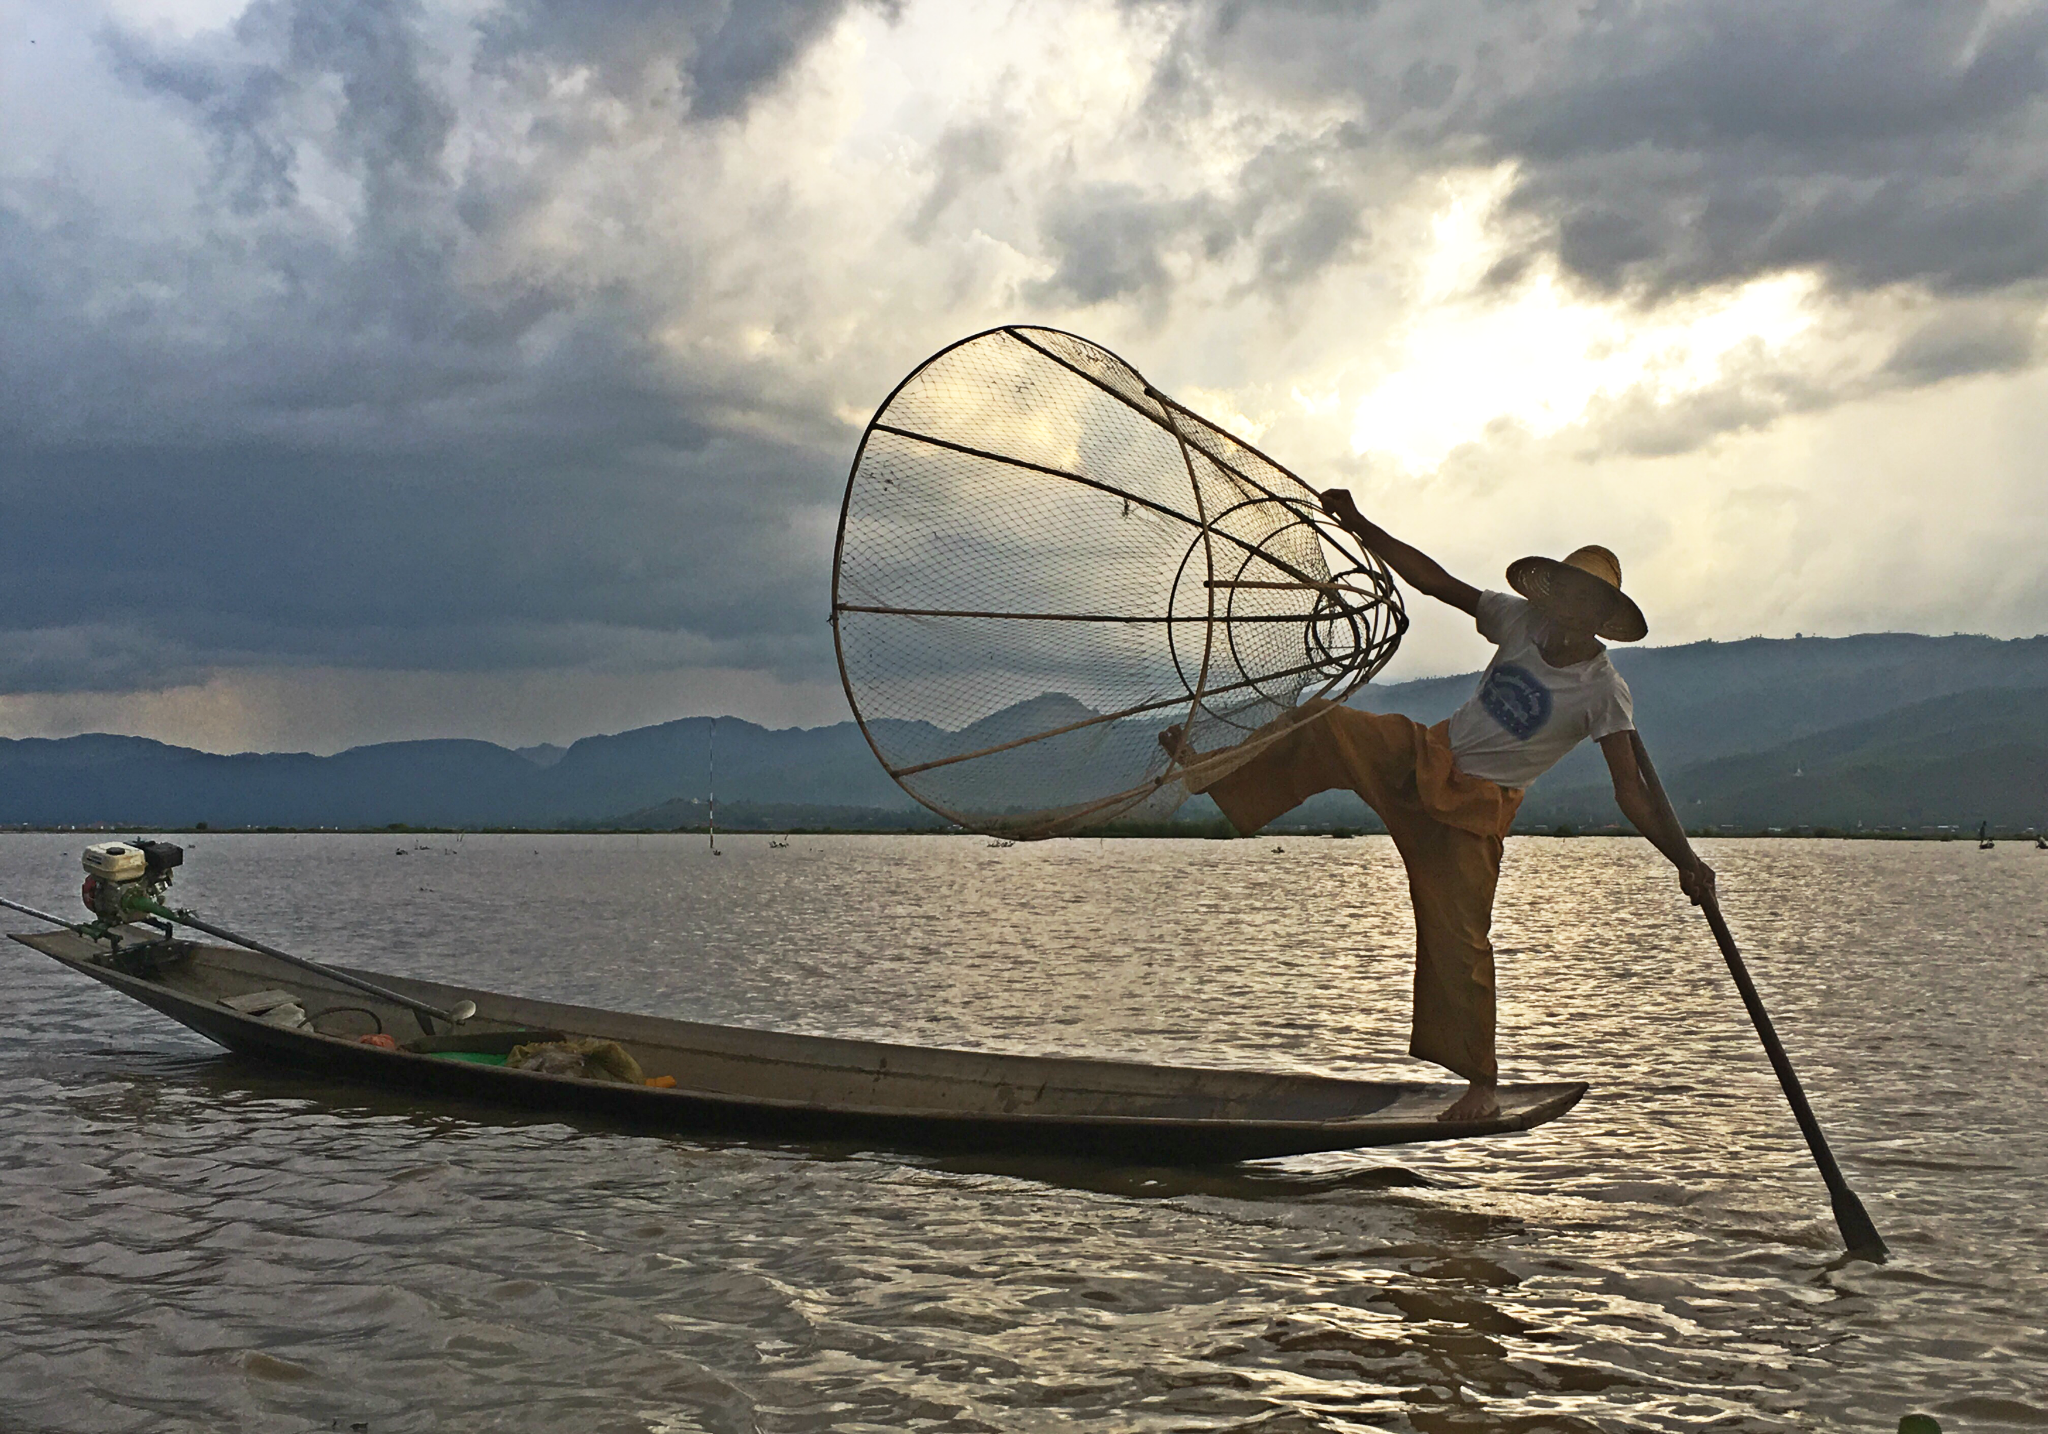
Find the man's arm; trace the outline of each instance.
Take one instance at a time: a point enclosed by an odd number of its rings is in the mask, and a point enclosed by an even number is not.
[[[1421,551],[1397,539],[1363,517],[1347,489],[1335,488],[1320,494],[1324,509],[1413,589],[1474,616],[1480,590],[1448,573],[1442,566]]]
[[[1668,801],[1658,801],[1636,756],[1641,737],[1631,730],[1611,734],[1599,740],[1609,767],[1616,803],[1630,823],[1668,858],[1679,871],[1682,888],[1695,905],[1715,894],[1715,873],[1693,850]]]

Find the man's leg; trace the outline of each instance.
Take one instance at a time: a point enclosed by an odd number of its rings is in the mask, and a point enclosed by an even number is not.
[[[1317,719],[1296,725],[1236,769],[1205,787],[1238,831],[1248,834],[1320,791],[1343,787],[1358,793],[1384,820],[1408,871],[1417,932],[1417,960],[1410,1053],[1466,1076],[1471,1088],[1440,1119],[1479,1119],[1498,1112],[1494,982],[1489,923],[1504,843],[1498,838],[1442,823],[1424,807],[1416,780],[1423,728],[1404,717],[1326,705]]]
[[[1414,756],[1419,725],[1400,715],[1368,713],[1321,701],[1305,721],[1291,715],[1277,737],[1269,727],[1251,735],[1247,742],[1263,744],[1254,756],[1207,785],[1190,788],[1211,795],[1238,833],[1249,835],[1314,795],[1337,788],[1355,791],[1389,822],[1398,819],[1389,813],[1398,808],[1421,812],[1415,795]]]
[[[1448,1067],[1471,1083],[1465,1095],[1439,1118],[1449,1120],[1478,1119],[1497,1113],[1496,1008],[1495,977],[1490,928],[1503,842],[1429,820],[1420,824],[1404,823],[1397,837],[1409,875],[1418,942],[1410,1055]]]

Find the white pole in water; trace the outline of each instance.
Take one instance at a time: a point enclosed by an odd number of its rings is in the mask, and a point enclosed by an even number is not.
[[[710,854],[717,855],[715,828],[715,745],[716,717],[711,717],[707,742],[707,826]]]

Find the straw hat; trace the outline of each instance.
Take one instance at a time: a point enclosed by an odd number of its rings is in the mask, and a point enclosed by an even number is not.
[[[1539,556],[1523,557],[1509,566],[1506,575],[1510,585],[1543,612],[1573,626],[1591,630],[1599,637],[1622,642],[1640,641],[1647,633],[1647,622],[1637,604],[1621,591],[1622,574],[1618,558],[1607,548],[1589,544],[1568,555],[1562,562]]]

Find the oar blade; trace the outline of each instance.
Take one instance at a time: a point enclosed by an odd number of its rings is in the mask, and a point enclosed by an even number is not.
[[[1874,1223],[1857,1195],[1845,1185],[1831,1191],[1831,1201],[1834,1215],[1848,1255],[1875,1263],[1884,1263],[1889,1257],[1889,1248],[1876,1229]]]

